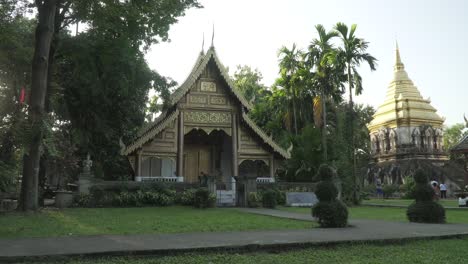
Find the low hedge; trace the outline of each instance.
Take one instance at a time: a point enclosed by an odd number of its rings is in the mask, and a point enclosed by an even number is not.
[[[216,200],[216,196],[214,194],[210,193],[208,189],[204,187],[200,188],[199,188],[195,191],[194,198],[194,206],[197,208],[210,208],[215,207]]]
[[[277,202],[277,192],[274,190],[270,189],[263,192],[262,197],[262,203],[263,207],[268,208],[272,208],[272,209],[276,208]]]
[[[210,194],[206,188],[189,189],[179,192],[168,188],[164,185],[158,184],[152,184],[139,189],[131,191],[125,188],[106,190],[100,187],[92,187],[89,194],[80,194],[74,197],[74,207],[129,207],[152,206],[166,206],[175,204],[195,206],[199,208],[214,207],[216,199],[215,194]]]
[[[250,192],[248,195],[248,207],[255,208],[260,207],[261,205],[262,197],[256,192]]]

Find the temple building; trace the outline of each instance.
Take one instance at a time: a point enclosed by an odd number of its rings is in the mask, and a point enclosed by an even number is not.
[[[289,158],[289,153],[277,144],[250,119],[248,113],[252,106],[234,85],[216,53],[215,49],[212,45],[206,53],[202,51],[199,55],[187,79],[171,94],[168,105],[154,122],[148,124],[139,131],[138,136],[134,141],[126,146],[122,153],[127,156],[134,170],[136,182],[148,180],[198,183],[202,176],[209,175],[216,178],[217,185],[227,190],[233,188],[231,184],[236,176],[246,176],[255,177],[259,181],[270,182],[274,181],[275,171],[280,167],[283,160]]]
[[[449,159],[443,145],[443,125],[445,119],[437,114],[437,110],[431,105],[430,99],[425,99],[408,76],[401,58],[399,49],[397,44],[393,78],[388,87],[385,100],[378,108],[371,122],[367,125],[370,135],[372,160],[367,175],[367,181],[372,182],[378,177],[387,184],[400,184],[404,181],[404,177],[412,175],[418,167],[426,168],[432,180],[449,181],[449,178],[457,177],[453,170],[447,171]],[[459,181],[452,178],[452,182]]]

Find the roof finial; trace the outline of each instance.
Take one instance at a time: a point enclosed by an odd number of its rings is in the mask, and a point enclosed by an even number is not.
[[[204,31],[203,33],[202,46],[201,52],[203,55],[204,51]]]
[[[394,68],[396,70],[400,70],[404,69],[404,65],[401,60],[399,49],[398,43],[396,39],[396,60]]]
[[[214,22],[213,25],[212,36],[211,43],[211,47],[215,47],[213,46],[214,44],[214,33],[215,31],[214,26]]]

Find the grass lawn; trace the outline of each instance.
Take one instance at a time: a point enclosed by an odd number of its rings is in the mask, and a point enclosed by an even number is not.
[[[199,253],[185,254],[178,256],[156,257],[112,257],[93,259],[67,259],[66,263],[75,264],[121,264],[125,263],[134,264],[148,264],[163,263],[167,264],[196,263],[253,263],[257,264],[268,263],[380,263],[452,263],[450,264],[466,263],[467,259],[466,254],[466,250],[468,247],[468,238],[463,239],[429,240],[408,242],[403,244],[389,245],[375,245],[367,244],[345,245],[278,252],[274,253],[263,252],[244,254],[223,253],[213,254],[203,254]],[[43,262],[41,263],[64,263],[63,259],[61,262]],[[38,264],[42,262],[35,262],[34,263]],[[29,264],[33,262],[24,262]]]
[[[360,206],[358,207],[348,207],[350,219],[373,219],[378,220],[401,221],[408,221],[406,215],[406,208],[399,208],[377,207]],[[446,210],[447,223],[464,223],[468,224],[468,210]],[[284,207],[280,207],[277,209],[303,213],[311,214],[311,208]]]
[[[61,210],[44,210],[38,213],[23,214],[19,213],[11,213],[0,215],[0,238],[27,237],[43,237],[77,235],[118,234],[146,234],[223,231],[260,230],[311,228],[315,223],[285,219],[245,213],[234,210],[218,208],[208,209],[196,209],[189,207],[173,206],[168,207],[124,208],[78,208]]]
[[[392,205],[407,206],[413,202],[414,202],[414,200],[408,199],[377,199],[373,198],[371,199],[362,201],[363,204],[369,204],[388,205]],[[454,199],[443,199],[439,200],[439,203],[445,207],[458,207],[458,200]]]

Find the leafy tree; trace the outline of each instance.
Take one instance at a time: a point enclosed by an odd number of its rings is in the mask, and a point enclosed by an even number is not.
[[[62,112],[62,119],[71,121],[73,132],[76,137],[81,154],[91,153],[98,166],[102,166],[106,178],[116,177],[123,173],[127,175],[128,169],[119,154],[119,140],[128,141],[135,135],[137,128],[143,124],[146,110],[147,93],[153,84],[158,84],[159,75],[149,69],[143,57],[143,53],[134,50],[130,41],[126,38],[110,39],[92,30],[74,37],[63,38],[61,49],[58,54],[56,79],[63,91],[63,101],[67,107],[66,111]]]
[[[444,146],[446,150],[449,150],[457,144],[464,136],[468,135],[468,130],[465,130],[465,125],[461,123],[458,123],[444,129],[445,130],[444,137]]]
[[[237,88],[241,91],[247,100],[254,104],[260,101],[260,100],[266,93],[266,87],[261,82],[263,77],[261,73],[257,69],[253,70],[247,65],[242,66],[238,65],[233,77],[234,83]]]
[[[458,123],[449,127],[445,127],[444,132],[444,136],[443,140],[444,148],[448,153],[449,151],[450,158],[451,160],[455,160],[462,161],[462,157],[463,155],[459,153],[452,153],[450,150],[457,144],[466,136],[468,136],[468,131],[467,127],[463,124],[462,123]]]
[[[59,31],[73,23],[81,22],[88,24],[91,29],[95,29],[110,38],[127,38],[132,44],[133,49],[138,50],[142,44],[145,49],[151,44],[167,40],[169,26],[177,21],[177,17],[184,15],[185,9],[192,7],[201,7],[196,0],[174,1],[170,0],[158,1],[107,1],[81,0],[75,1],[67,0],[37,0],[33,3],[37,11],[37,23],[32,71],[31,95],[29,113],[29,118],[32,129],[31,139],[28,149],[28,156],[24,163],[23,190],[20,208],[24,210],[36,210],[38,206],[38,184],[39,162],[42,153],[41,149],[45,119],[47,90],[50,83],[51,70],[54,63],[54,54],[56,50]],[[20,1],[10,1],[15,7]]]
[[[291,116],[291,112],[286,112],[285,118],[290,129],[291,119],[293,122],[294,130],[294,134],[297,135],[298,133],[297,116],[297,99],[300,87],[300,80],[297,74],[301,66],[300,61],[302,55],[302,51],[296,48],[295,44],[291,47],[293,48],[289,49],[283,46],[279,51],[278,56],[280,57],[280,61],[279,65],[280,69],[280,78],[276,82],[277,85],[283,87],[285,90],[288,98],[292,105],[292,119]]]
[[[353,91],[354,88],[356,95],[361,94],[363,89],[362,84],[362,78],[356,69],[363,62],[367,62],[371,70],[375,70],[377,60],[373,56],[366,52],[369,43],[364,40],[355,36],[357,25],[353,24],[349,29],[346,24],[339,22],[334,27],[342,42],[342,47],[338,48],[337,58],[346,64],[346,69],[347,80],[349,91],[349,99],[350,123],[352,126],[354,123],[353,101],[352,97]],[[351,135],[350,135],[352,142],[351,154],[353,158],[353,176],[354,184],[357,184],[356,179],[356,173],[355,140],[353,132],[355,128],[351,128]],[[355,194],[355,200],[357,203],[358,197],[358,193],[356,189]]]
[[[307,63],[312,69],[306,72],[314,72],[310,79],[311,83],[311,87],[316,93],[316,99],[317,103],[314,108],[315,112],[319,112],[322,113],[322,121],[317,123],[322,124],[322,139],[323,157],[324,161],[328,161],[327,144],[327,112],[326,103],[328,99],[332,97],[339,100],[341,92],[340,87],[342,84],[340,64],[336,60],[334,47],[331,42],[332,39],[337,36],[337,33],[333,31],[326,32],[325,28],[320,24],[315,26],[318,34],[318,38],[313,40],[309,47],[306,55]]]

